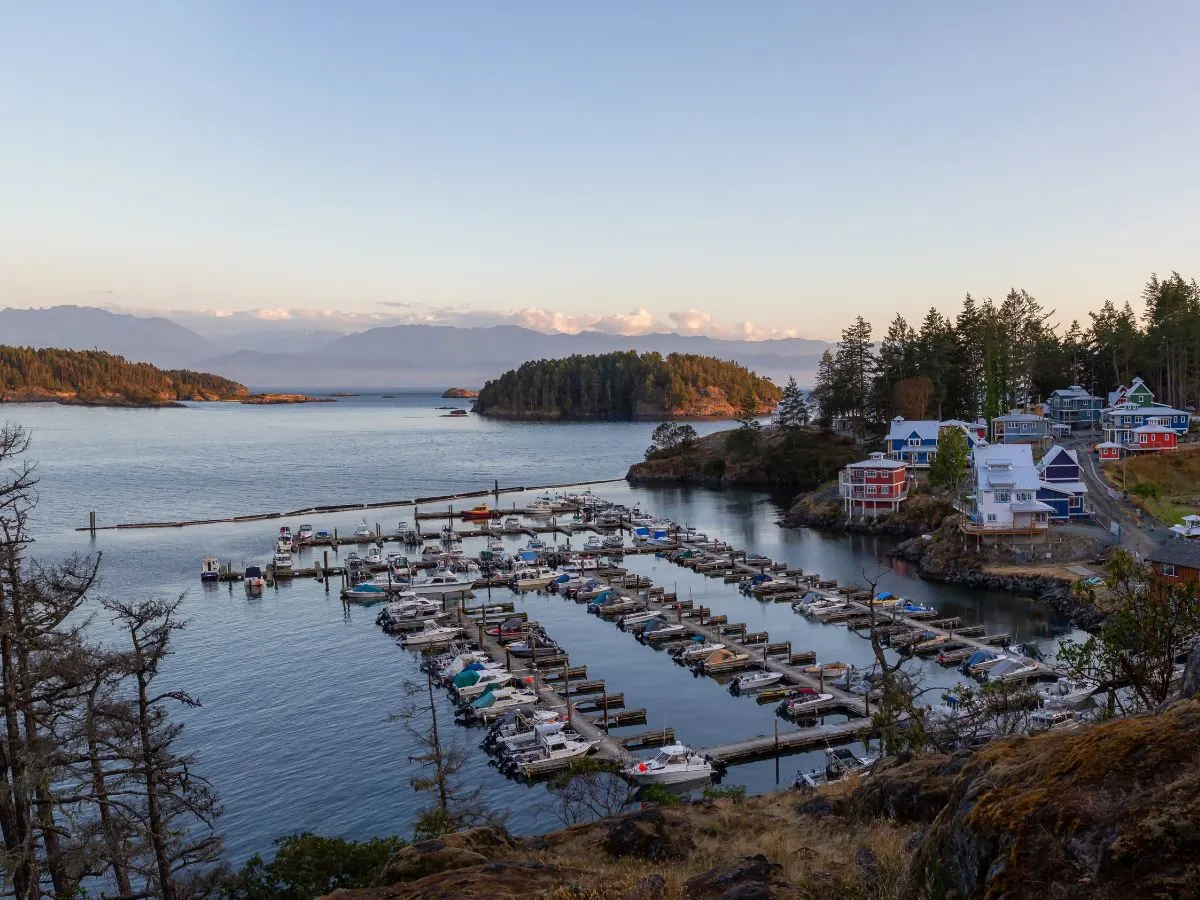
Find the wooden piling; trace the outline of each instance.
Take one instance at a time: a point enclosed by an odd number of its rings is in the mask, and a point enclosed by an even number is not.
[[[89,512],[89,529],[91,537],[95,538],[96,532],[96,514],[94,510]]]

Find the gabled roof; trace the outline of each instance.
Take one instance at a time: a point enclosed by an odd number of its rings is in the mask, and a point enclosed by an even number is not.
[[[1079,463],[1077,455],[1075,450],[1065,448],[1056,444],[1051,447],[1043,456],[1037,464],[1038,471],[1043,473],[1048,466],[1055,464],[1055,460],[1062,454],[1066,454],[1072,464],[1078,467]]]
[[[1176,538],[1165,542],[1146,555],[1151,562],[1163,563],[1196,569],[1200,569],[1200,541]]]
[[[907,466],[906,462],[899,460],[885,458],[881,459],[870,459],[854,462],[846,465],[845,468],[862,469],[901,469]]]
[[[1002,489],[1037,490],[1041,482],[1038,471],[1033,463],[1031,446],[1025,444],[977,445],[974,454],[978,491],[994,490],[993,485]]]
[[[1031,413],[1014,412],[995,417],[992,421],[1011,422],[1047,422],[1048,420],[1043,416]]]
[[[1051,393],[1051,396],[1060,396],[1065,398],[1082,399],[1102,399],[1093,395],[1081,386],[1075,385],[1070,387],[1057,389]]]
[[[1131,414],[1148,417],[1159,416],[1189,416],[1186,411],[1157,403],[1142,406],[1135,404],[1120,404],[1107,408],[1103,412],[1115,415]]]
[[[1081,481],[1049,482],[1042,481],[1039,486],[1039,490],[1047,490],[1068,495],[1076,495],[1089,493],[1086,484]]]
[[[915,436],[923,440],[930,440],[937,441],[940,423],[935,420],[906,420],[897,416],[890,424],[887,440],[906,440]]]

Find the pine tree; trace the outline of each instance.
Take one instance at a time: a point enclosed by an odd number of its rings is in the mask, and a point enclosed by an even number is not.
[[[809,424],[809,409],[804,396],[794,377],[790,377],[783,390],[783,394],[776,412],[776,427],[785,430],[792,430],[804,428]]]

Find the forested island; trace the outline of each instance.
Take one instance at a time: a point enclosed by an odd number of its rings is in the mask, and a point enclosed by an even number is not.
[[[689,418],[731,418],[741,414],[762,415],[770,413],[782,395],[777,385],[736,363],[698,355],[645,353],[626,351],[528,362],[485,384],[476,401],[475,411],[485,415],[508,418],[549,420],[592,419],[615,420]]]
[[[215,375],[184,370],[162,370],[146,363],[136,363],[106,352],[0,346],[0,402],[53,402],[78,405],[153,407],[171,406],[183,400],[200,401],[242,400],[249,395],[244,385]]]

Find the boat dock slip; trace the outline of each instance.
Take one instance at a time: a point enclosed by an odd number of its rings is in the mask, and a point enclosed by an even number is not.
[[[773,735],[762,735],[703,748],[697,752],[729,764],[743,763],[789,753],[805,751],[855,739],[870,725],[866,722],[850,721],[842,723],[819,725],[801,729],[781,731]]]

